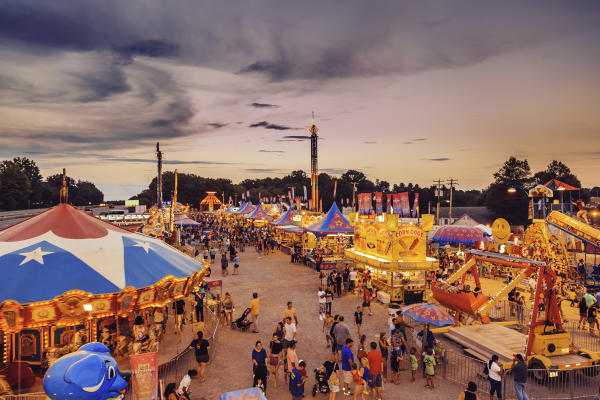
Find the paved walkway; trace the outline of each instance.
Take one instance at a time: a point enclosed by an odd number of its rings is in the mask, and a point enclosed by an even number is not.
[[[252,248],[240,254],[241,263],[240,275],[230,275],[224,278],[223,291],[231,292],[235,305],[234,318],[239,316],[247,306],[254,291],[258,292],[260,297],[260,333],[243,332],[223,326],[220,332],[217,347],[211,362],[207,367],[205,382],[192,381],[192,399],[216,400],[225,392],[251,387],[252,383],[251,353],[256,340],[261,340],[267,348],[276,323],[280,320],[287,301],[293,302],[299,317],[297,355],[306,361],[309,379],[305,387],[305,396],[310,399],[314,378],[314,369],[329,358],[330,351],[326,346],[325,335],[321,333],[322,323],[318,317],[318,301],[316,292],[319,285],[318,274],[306,266],[290,264],[288,256],[277,253],[259,259]],[[419,379],[414,384],[410,384],[410,372],[403,372],[400,385],[385,384],[384,399],[413,399],[423,396],[431,400],[456,398],[461,388],[455,384],[438,380],[436,390],[424,388],[424,380]],[[387,307],[372,302],[374,315],[365,317],[362,333],[367,334],[367,342],[372,341],[382,331],[387,332]],[[360,300],[355,296],[344,296],[333,301],[333,312],[344,316],[357,342],[357,334],[353,320],[353,313]],[[278,388],[274,389],[271,374],[267,393],[269,400],[291,398],[280,369]],[[214,265],[212,278],[220,279],[220,265]],[[338,393],[337,399],[348,399],[352,398]],[[326,399],[325,395],[317,395],[317,399]]]

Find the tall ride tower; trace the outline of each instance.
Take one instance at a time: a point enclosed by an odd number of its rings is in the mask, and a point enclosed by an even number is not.
[[[319,205],[318,182],[318,158],[317,147],[318,137],[317,135],[318,129],[314,122],[314,114],[313,112],[312,124],[308,131],[311,133],[311,193],[312,197],[310,205],[312,211],[319,211]]]
[[[157,174],[157,206],[159,209],[162,208],[163,197],[162,194],[162,153],[159,148],[159,142],[156,143],[157,166],[158,173]]]

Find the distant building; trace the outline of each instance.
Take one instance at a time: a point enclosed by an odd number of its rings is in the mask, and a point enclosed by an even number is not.
[[[452,224],[470,226],[475,226],[479,224],[486,225],[491,225],[494,219],[493,215],[486,206],[476,206],[472,207],[453,207],[452,210],[453,217],[450,221],[449,217],[449,207],[440,207],[440,211],[439,215],[440,221],[440,225],[448,225]]]

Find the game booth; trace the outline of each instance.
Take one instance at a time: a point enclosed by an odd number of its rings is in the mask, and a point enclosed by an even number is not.
[[[275,240],[279,243],[281,251],[285,254],[290,255],[296,245],[301,245],[304,231],[299,225],[302,219],[301,215],[291,208],[289,208],[286,212],[277,219],[273,221],[269,224],[274,234]]]
[[[253,211],[249,213],[244,215],[244,218],[251,222],[255,226],[263,226],[270,221],[274,219],[271,215],[268,214],[263,207],[261,202]]]
[[[354,247],[345,250],[345,257],[353,263],[361,278],[368,274],[372,277],[373,286],[378,290],[378,299],[384,303],[401,303],[410,304],[423,302],[426,297],[427,273],[437,268],[438,259],[426,257],[427,238],[425,230],[421,226],[411,225],[398,225],[398,215],[383,214],[383,221],[375,220],[358,221],[354,227]]]
[[[336,269],[338,263],[344,259],[344,253],[345,249],[351,247],[354,234],[354,229],[348,220],[341,213],[335,202],[334,202],[327,214],[318,222],[305,228],[303,239],[303,246],[305,250],[313,250],[322,257],[319,269]],[[313,256],[308,263],[313,268],[317,269],[317,264]]]
[[[8,370],[16,363],[26,367],[19,369],[21,376],[32,368],[41,372],[59,357],[76,349],[85,342],[102,341],[117,355],[120,349],[127,353],[131,347],[130,333],[134,316],[148,314],[176,299],[186,296],[201,283],[206,272],[206,267],[160,240],[126,230],[100,220],[66,204],[61,204],[0,232],[0,271],[4,277],[0,285],[0,334],[2,338],[2,369]],[[25,388],[27,383],[20,380],[20,388]]]

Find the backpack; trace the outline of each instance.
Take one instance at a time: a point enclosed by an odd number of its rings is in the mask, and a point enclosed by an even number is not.
[[[484,367],[483,374],[487,376],[489,375],[489,367],[491,364],[491,360],[487,362]]]

